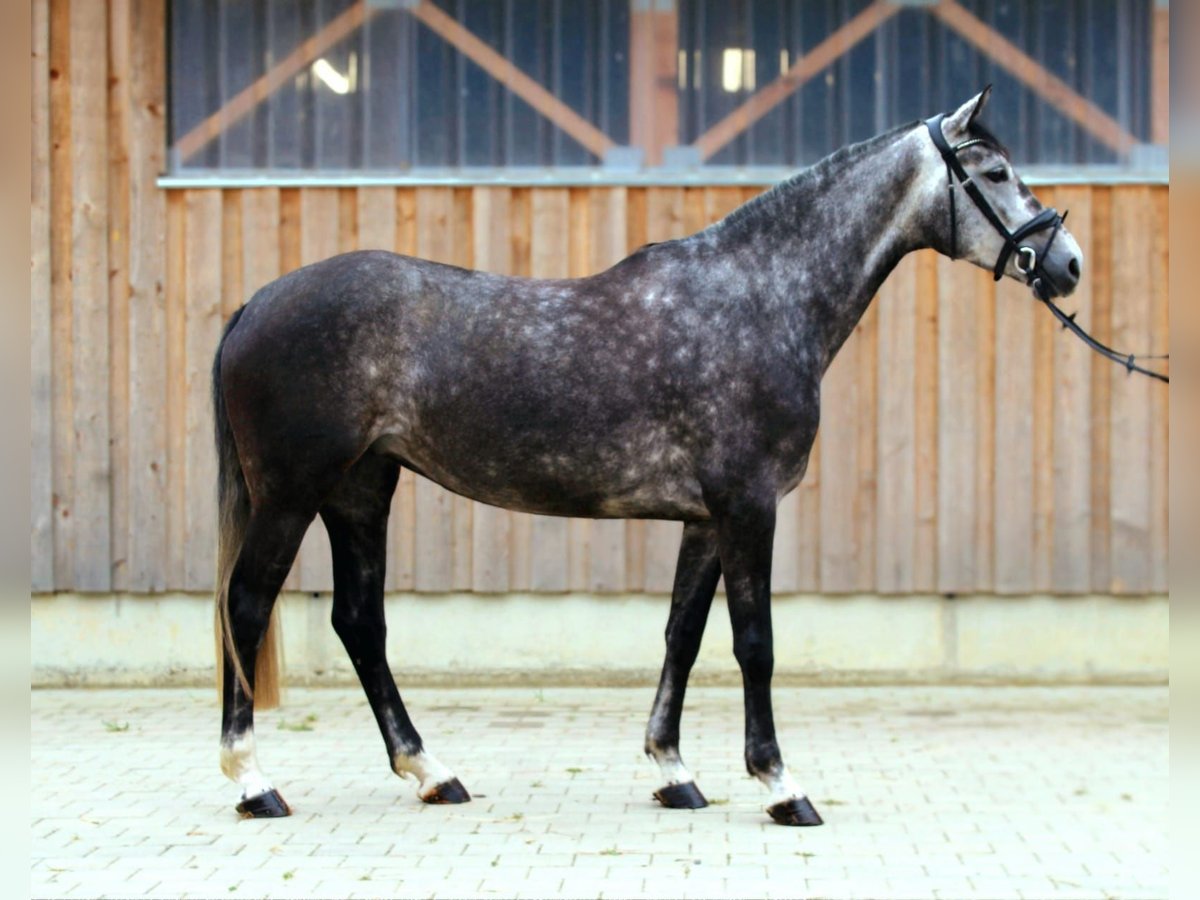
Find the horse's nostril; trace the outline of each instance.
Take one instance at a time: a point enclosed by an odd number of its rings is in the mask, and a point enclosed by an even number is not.
[[[1072,257],[1068,265],[1068,271],[1077,281],[1080,276],[1080,267],[1078,258]]]

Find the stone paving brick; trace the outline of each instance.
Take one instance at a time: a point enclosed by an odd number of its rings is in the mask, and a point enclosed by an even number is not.
[[[356,690],[290,691],[287,708],[258,716],[259,758],[297,813],[287,820],[240,821],[231,809],[237,793],[219,774],[214,733],[219,711],[206,691],[40,691],[32,694],[32,891],[34,897],[633,897],[986,898],[1161,897],[1167,893],[1167,691],[1159,688],[913,688],[777,689],[776,718],[791,767],[827,820],[821,829],[785,829],[772,825],[761,810],[767,795],[741,766],[741,691],[703,688],[688,692],[683,752],[713,806],[699,811],[664,811],[650,799],[658,777],[640,751],[650,689],[428,690],[406,692],[406,700],[432,751],[455,769],[477,799],[461,807],[428,807],[388,769],[368,706]]]

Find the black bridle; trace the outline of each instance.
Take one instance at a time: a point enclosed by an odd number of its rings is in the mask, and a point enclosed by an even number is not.
[[[1066,218],[1051,207],[1044,209],[1014,232],[1010,232],[958,159],[958,153],[970,146],[985,143],[981,138],[968,139],[952,147],[946,139],[941,126],[945,113],[924,121],[926,126],[946,165],[951,214],[951,257],[958,259],[955,179],[975,205],[1003,239],[1004,243],[993,269],[995,281],[1001,280],[1011,255],[1017,254],[1017,268],[1041,299],[1047,299],[1043,286],[1061,292],[1051,276],[1044,270],[1043,263]],[[1053,229],[1040,257],[1034,247],[1021,244],[1027,237],[1049,228]]]
[[[968,139],[952,146],[947,140],[941,126],[946,114],[939,114],[924,123],[946,166],[950,208],[951,258],[958,259],[956,187],[960,186],[1005,242],[992,271],[996,282],[1001,279],[1012,255],[1017,254],[1016,268],[1024,276],[1034,295],[1048,306],[1064,327],[1082,339],[1093,350],[1122,365],[1130,372],[1135,371],[1169,383],[1168,376],[1136,365],[1137,356],[1118,352],[1096,340],[1075,322],[1075,313],[1067,314],[1052,301],[1051,297],[1063,293],[1043,264],[1067,217],[1066,213],[1060,215],[1054,208],[1046,208],[1011,233],[958,159],[958,153],[970,146],[985,143],[981,138]],[[1022,242],[1031,235],[1047,229],[1053,229],[1040,256],[1034,248]],[[1167,359],[1167,355],[1142,358]]]

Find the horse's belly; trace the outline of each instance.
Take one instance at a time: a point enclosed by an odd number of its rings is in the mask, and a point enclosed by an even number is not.
[[[572,454],[566,451],[531,457],[504,453],[499,445],[494,453],[452,454],[394,435],[384,435],[375,442],[373,450],[394,456],[414,470],[455,493],[494,506],[536,514],[598,518],[640,518],[690,520],[708,518],[698,481],[683,467],[645,458],[618,461],[593,454]]]

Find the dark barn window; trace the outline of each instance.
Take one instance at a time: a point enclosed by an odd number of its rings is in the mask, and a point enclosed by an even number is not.
[[[418,174],[423,172],[607,166],[620,170],[654,167],[786,168],[806,165],[846,143],[951,106],[989,82],[996,87],[988,118],[1008,141],[1019,165],[1164,167],[1166,150],[1154,119],[1159,77],[1154,0],[961,0],[958,4],[876,3],[867,0],[175,0],[170,5],[171,170],[173,174]]]

